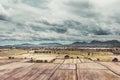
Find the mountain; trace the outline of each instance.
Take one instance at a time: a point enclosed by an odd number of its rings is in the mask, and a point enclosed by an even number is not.
[[[87,46],[87,43],[85,42],[75,42],[69,45],[70,46]]]
[[[94,41],[89,42],[91,43],[83,42],[75,42],[69,45],[72,46],[88,46],[92,47],[90,46],[95,47],[120,47],[120,42],[116,40],[102,41],[92,40]]]
[[[75,43],[71,43],[74,44],[86,44],[86,42],[73,42]]]
[[[35,44],[25,43],[23,44],[19,44],[21,45],[23,45],[28,46],[26,45],[30,46],[28,45],[33,45]]]
[[[21,44],[12,45],[10,46],[19,47],[34,47],[47,46],[62,46],[62,44],[58,43],[47,43],[35,44],[28,43],[25,43]]]
[[[64,46],[62,44],[58,43],[42,43],[38,45],[42,46]]]
[[[10,45],[6,45],[4,46],[11,47],[39,47],[52,46],[57,46],[55,47],[60,46],[69,46],[67,47],[71,46],[75,46],[78,47],[76,46],[83,47],[120,47],[120,42],[116,40],[102,41],[94,40],[90,42],[74,42],[71,44],[64,45],[59,43],[46,43],[36,44],[26,43],[20,44]]]
[[[16,44],[11,46],[18,47],[24,47],[31,46],[29,47],[34,46],[36,45],[34,44],[28,43],[25,43],[21,44]]]
[[[104,42],[101,41],[94,40],[90,42],[91,44],[102,43]]]

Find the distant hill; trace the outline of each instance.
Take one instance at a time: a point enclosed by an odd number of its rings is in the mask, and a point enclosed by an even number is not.
[[[42,43],[38,45],[42,46],[62,46],[62,44],[58,43]]]
[[[25,47],[38,46],[38,47],[41,46],[62,46],[62,44],[58,43],[47,43],[35,44],[28,43],[24,43],[22,44],[10,45],[8,46],[20,47]]]
[[[69,46],[67,47],[72,46],[86,47],[120,47],[120,41],[114,40],[104,41],[100,41],[94,40],[90,42],[74,42],[71,44],[66,44],[68,45],[63,44],[65,45],[58,43],[46,43],[34,44],[28,43],[20,44],[10,45],[6,45],[4,46],[11,47],[35,47],[33,46],[37,47],[41,47],[44,46],[42,47],[47,46]]]
[[[120,42],[116,40],[104,41],[100,41],[94,40],[89,43],[85,42],[75,42],[69,45],[72,46],[87,46],[100,47],[120,47]]]
[[[24,46],[24,47],[28,46],[32,47],[30,46],[35,46],[35,44],[27,43],[22,43],[24,44],[19,44],[13,45],[11,46],[19,47]]]
[[[27,46],[32,45],[33,45],[35,44],[25,43],[23,44],[19,44],[22,45],[27,45],[25,46],[29,45]]]

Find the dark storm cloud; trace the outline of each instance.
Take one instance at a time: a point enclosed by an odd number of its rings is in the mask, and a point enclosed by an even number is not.
[[[93,29],[92,31],[94,34],[95,35],[110,35],[111,33],[110,32],[106,30],[101,30],[103,29],[99,28],[96,30]]]
[[[0,15],[0,20],[7,21],[8,19],[8,17],[4,15]]]
[[[66,41],[64,40],[73,41],[87,40],[87,41],[96,39],[103,40],[115,39],[119,40],[120,39],[116,37],[119,37],[120,33],[120,26],[119,28],[120,22],[120,14],[119,16],[120,11],[118,8],[120,7],[118,3],[120,1],[116,0],[98,0],[100,1],[94,0],[0,0],[0,40],[4,40],[8,41],[12,40],[33,41],[59,41],[57,40]]]
[[[68,27],[72,27],[76,26],[81,25],[81,23],[77,21],[71,20],[66,20],[68,21],[64,21],[64,25]]]
[[[57,28],[51,28],[50,30],[54,31],[58,33],[62,33],[63,34],[67,32],[67,28],[55,27]]]
[[[46,21],[42,21],[40,22],[39,20],[39,23],[46,25],[47,26],[52,26],[50,28],[48,27],[48,29],[46,30],[54,31],[58,33],[63,33],[63,35],[66,31],[67,33],[67,27],[66,23],[60,24],[54,23],[50,23]],[[40,30],[43,30],[41,29],[40,28],[41,27],[36,27],[39,28],[38,30],[40,29]],[[34,27],[33,26],[33,28],[34,28]]]
[[[33,29],[31,30],[38,31],[45,31],[47,29],[45,28],[41,28],[40,26],[34,25],[27,25],[31,28]]]
[[[42,21],[39,23],[46,25],[47,26],[52,26],[50,28],[48,27],[48,30],[54,31],[58,33],[62,33],[62,34],[66,33],[69,28],[74,28],[78,29],[80,27],[81,23],[77,21],[71,20],[68,20],[64,21],[64,22],[60,24],[54,23],[50,23],[46,21]],[[40,29],[41,31],[42,29],[41,30],[40,27],[36,27],[39,28],[36,30],[39,30]],[[36,28],[35,26],[32,28]]]
[[[77,21],[71,20],[67,20],[62,23],[64,24],[53,24],[55,23],[52,24],[46,21],[40,22],[43,24],[48,25],[46,26],[51,26],[53,27],[48,29],[54,31],[55,31],[55,32],[64,34],[65,33],[66,33],[69,28],[70,28],[80,31],[78,32],[84,35],[92,34],[97,35],[108,35],[112,34],[110,31],[102,29],[100,26],[95,25],[93,26],[94,25],[89,25],[83,24]],[[36,26],[32,27],[37,29],[35,30],[44,30],[39,27],[34,27]]]
[[[60,24],[54,23],[50,23],[46,21],[39,22],[41,23],[48,26],[52,26],[54,28],[65,28],[63,29],[67,28],[71,28],[69,27],[76,28],[80,28],[77,26],[82,26],[80,25],[84,26],[79,22],[74,20],[64,20],[66,21],[62,21],[64,22]]]

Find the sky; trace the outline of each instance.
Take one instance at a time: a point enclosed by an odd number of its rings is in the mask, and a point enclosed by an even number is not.
[[[104,41],[109,40],[119,40],[120,42],[120,0],[0,0],[0,44],[13,44],[29,42],[33,43],[52,42],[57,42],[66,43],[78,41],[86,41],[86,42],[94,40]]]

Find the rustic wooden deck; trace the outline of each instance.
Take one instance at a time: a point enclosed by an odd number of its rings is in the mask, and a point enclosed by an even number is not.
[[[30,63],[23,61],[25,60],[21,61],[22,60],[15,62],[14,60],[13,63],[1,64],[0,67],[0,80],[120,80],[120,70],[119,72],[120,67],[120,63],[114,63],[110,62],[98,63],[84,59],[58,59],[51,63]]]

